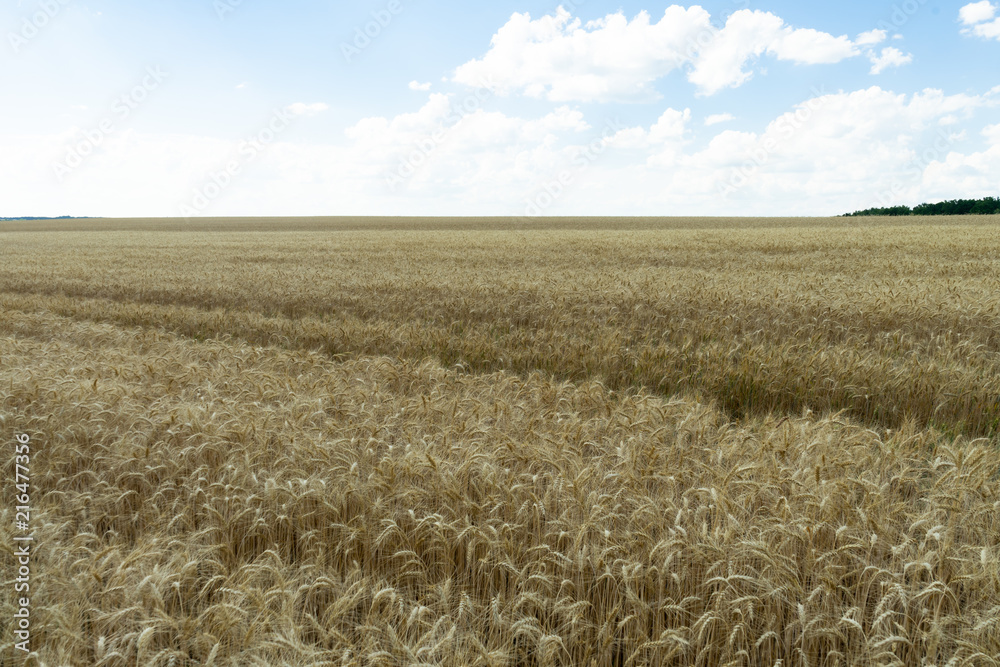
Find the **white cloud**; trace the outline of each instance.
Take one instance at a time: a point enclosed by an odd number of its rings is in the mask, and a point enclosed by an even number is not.
[[[959,15],[960,19],[967,27],[962,29],[963,34],[992,39],[1000,39],[1000,17],[995,18],[999,7],[986,0],[979,2],[967,4],[960,9]]]
[[[962,7],[959,11],[959,16],[961,21],[968,26],[987,21],[993,19],[997,11],[997,7],[987,0],[968,4]]]
[[[986,126],[982,132],[983,136],[986,137],[990,146],[996,147],[1000,146],[1000,124]]]
[[[879,44],[887,38],[887,30],[875,29],[873,30],[859,34],[855,40],[855,44],[859,46],[867,46]]]
[[[779,16],[763,11],[740,10],[731,15],[722,29],[712,26],[709,13],[700,6],[684,7],[672,4],[655,23],[647,12],[641,12],[629,21],[621,12],[584,24],[561,6],[555,13],[533,20],[529,14],[515,13],[493,36],[489,50],[481,57],[457,67],[452,80],[472,87],[488,80],[500,94],[519,93],[558,102],[573,101],[649,100],[658,97],[654,83],[677,69],[689,68],[687,77],[702,94],[713,94],[727,87],[740,86],[752,77],[751,61],[765,54],[781,60],[807,65],[835,63],[861,54],[857,44],[845,36],[835,36],[809,28],[797,29],[787,25]],[[865,45],[885,34],[876,30],[858,36]]]
[[[399,115],[390,120],[384,117],[373,117],[361,119],[354,125],[345,129],[345,135],[350,139],[372,145],[380,144],[391,145],[396,142],[407,143],[438,127],[444,117],[449,113],[451,106],[448,96],[440,93],[430,94],[428,101],[417,112]]]
[[[670,139],[680,138],[684,135],[687,124],[691,118],[691,110],[686,108],[683,112],[672,109],[667,109],[650,129],[650,138],[653,143],[661,143]]]
[[[367,198],[380,211],[434,214],[448,201],[448,213],[521,214],[542,188],[568,169],[572,183],[546,214],[653,214],[664,211],[680,214],[832,214],[878,205],[877,199],[889,191],[896,201],[913,203],[935,197],[963,196],[966,186],[977,192],[1000,172],[993,153],[962,155],[953,150],[960,133],[949,129],[946,144],[940,148],[939,121],[948,117],[967,118],[974,109],[992,103],[985,96],[947,95],[933,88],[908,96],[873,87],[853,92],[819,95],[776,117],[758,132],[723,131],[706,137],[704,147],[693,151],[692,111],[666,108],[651,126],[617,128],[586,168],[574,166],[600,136],[601,128],[588,124],[581,113],[565,106],[537,119],[518,118],[495,112],[476,111],[455,121],[448,97],[428,101],[417,113],[361,122],[359,126],[378,124],[379,133],[353,131],[355,140],[341,160],[359,160],[376,174],[356,184],[357,197]],[[388,198],[380,180],[391,166],[437,129],[447,131],[396,198]],[[727,198],[719,193],[749,163],[747,183]],[[289,164],[309,163],[306,158],[289,158]],[[983,135],[989,139],[1000,132],[994,129]]]
[[[288,106],[287,110],[294,115],[313,116],[323,112],[329,109],[328,105],[324,103],[305,104],[300,102]]]
[[[458,152],[472,153],[485,146],[516,146],[521,144],[550,141],[550,137],[564,133],[578,133],[591,129],[581,112],[562,105],[539,119],[523,119],[480,109],[468,111],[445,94],[434,93],[418,111],[389,118],[373,117],[363,119],[345,130],[345,134],[356,146],[363,147],[366,153],[389,163],[420,145],[427,145],[436,156]]]
[[[991,39],[996,39],[1000,40],[1000,17],[990,22],[978,24],[972,28],[972,33],[976,36]]]
[[[996,96],[948,95],[933,89],[908,96],[873,87],[863,90],[820,95],[783,112],[753,131],[720,130],[693,123],[690,109],[664,108],[649,126],[610,128],[565,105],[535,117],[519,117],[480,109],[464,114],[449,96],[434,93],[415,111],[390,117],[363,118],[347,130],[340,144],[284,143],[280,137],[252,160],[243,158],[241,172],[204,213],[208,215],[402,215],[523,214],[526,202],[565,171],[572,182],[546,213],[612,215],[810,215],[839,213],[876,205],[886,191],[899,203],[995,193],[1000,185],[1000,125],[991,125],[963,140],[962,131],[974,109],[996,104]],[[231,159],[241,158],[237,144],[204,137],[152,135],[125,130],[108,138],[89,159],[60,185],[52,174],[52,162],[65,156],[66,145],[80,137],[76,129],[47,136],[0,136],[0,180],[8,185],[5,207],[16,214],[61,215],[170,216]],[[403,186],[390,193],[385,176],[414,153],[421,163]],[[724,190],[738,175],[741,185],[725,197]],[[979,141],[973,149],[960,150],[964,142]]]
[[[561,6],[556,13],[534,20],[527,14],[516,13],[493,37],[489,51],[480,59],[470,61],[455,69],[454,81],[468,85],[478,85],[481,80],[492,81],[501,95],[519,91],[531,97],[545,97],[553,101],[585,101],[648,98],[655,94],[651,87],[654,81],[680,67],[687,61],[686,51],[689,45],[696,45],[699,32],[710,29],[709,14],[698,6],[687,9],[671,5],[659,22],[653,23],[646,12],[642,12],[629,22],[623,14],[612,14],[584,26]]]
[[[984,150],[967,154],[963,154],[953,150],[943,151],[927,163],[921,175],[921,192],[924,196],[922,200],[939,200],[959,197],[972,198],[995,196],[1000,187],[1000,125],[991,125],[983,129],[981,134],[986,138],[987,146]]]
[[[721,114],[712,114],[707,117],[704,122],[705,126],[711,126],[735,120],[735,116],[729,113],[723,113]]]
[[[617,131],[608,140],[608,144],[617,148],[632,149],[636,148],[674,153],[679,147],[690,142],[691,136],[689,125],[692,117],[691,109],[677,110],[668,107],[648,129],[642,126],[622,128]]]
[[[869,57],[872,63],[870,74],[875,75],[879,74],[886,69],[890,67],[897,67],[911,63],[913,59],[912,54],[905,54],[894,47],[887,47],[882,49],[881,54],[870,52]]]
[[[415,91],[429,91],[431,87],[431,82],[421,83],[414,80],[408,84],[409,89]]]
[[[780,36],[767,49],[769,53],[774,53],[779,59],[790,60],[799,64],[833,64],[860,54],[853,42],[846,36],[835,37],[827,33],[810,29],[793,29],[789,27],[784,27]]]
[[[705,210],[741,215],[771,214],[778,209],[787,214],[814,214],[843,212],[877,205],[884,195],[899,203],[924,201],[934,194],[962,184],[947,182],[932,167],[937,160],[956,160],[954,146],[962,134],[949,130],[944,141],[938,134],[938,120],[953,114],[968,117],[969,112],[990,102],[982,96],[950,95],[931,89],[907,97],[875,87],[866,90],[818,96],[777,117],[760,132],[724,130],[710,139],[705,147],[693,152],[674,151],[671,160],[664,160],[662,151],[649,156],[646,173],[629,172],[635,183],[630,186],[622,175],[603,177],[620,188],[631,187],[638,194],[645,192],[649,206],[649,188],[662,195],[663,205],[694,212]],[[972,174],[962,183],[980,188],[998,173],[988,159],[979,156],[962,166]],[[951,188],[950,196],[961,196],[964,190]]]
[[[758,206],[762,197],[788,198],[795,192],[812,199],[812,208],[827,197],[845,211],[892,203],[922,201],[944,188],[931,166],[953,154],[955,143],[961,139],[961,133],[939,129],[938,120],[956,112],[966,115],[988,102],[982,97],[962,95],[945,96],[941,91],[929,89],[908,97],[873,87],[866,90],[820,96],[802,104],[794,111],[781,115],[760,134],[743,134],[736,144],[712,146],[691,158],[693,162],[704,165],[730,163],[735,160],[740,166],[730,167],[730,177],[723,183],[740,185],[730,199]],[[989,179],[988,166],[982,166],[978,178]],[[963,190],[953,190],[951,196],[960,196]]]
[[[481,189],[498,188],[501,184],[522,180],[530,182],[529,174],[548,166],[554,168],[561,163],[560,154],[567,140],[592,129],[580,111],[562,105],[542,117],[525,119],[480,109],[470,110],[442,94],[432,94],[426,104],[417,112],[389,118],[366,118],[347,130],[352,153],[364,155],[369,164],[378,165],[379,175],[369,185],[368,190],[382,197],[397,191],[412,195],[426,192],[428,197],[476,197]],[[394,183],[391,192],[386,186],[390,181]],[[511,161],[520,163],[511,169]]]
[[[939,130],[938,120],[951,114],[967,117],[972,110],[990,103],[984,96],[950,95],[931,89],[907,96],[874,87],[865,90],[817,96],[778,116],[759,132],[725,130],[709,139],[708,144],[692,153],[673,143],[671,153],[652,146],[646,164],[601,171],[578,196],[614,197],[617,190],[622,201],[642,201],[634,213],[664,210],[694,214],[773,215],[777,211],[789,215],[833,214],[890,203],[916,203],[936,196],[957,197],[971,191],[980,196],[992,179],[995,192],[1000,172],[993,156],[976,154],[964,156],[954,149],[962,138],[961,132]],[[936,163],[957,165],[955,177]],[[599,201],[593,200],[592,210],[599,210]]]

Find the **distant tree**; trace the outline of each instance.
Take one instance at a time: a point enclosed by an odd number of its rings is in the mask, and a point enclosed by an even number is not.
[[[911,208],[901,205],[899,206],[880,208],[871,208],[846,214],[847,217],[860,216],[906,216],[911,215]]]
[[[911,209],[906,206],[898,206],[879,208],[871,208],[846,214],[845,217],[862,216],[895,216],[918,215],[967,215],[1000,214],[1000,198],[994,197],[987,197],[982,199],[961,199],[949,200],[936,203],[922,203]]]
[[[26,221],[49,220],[78,219],[84,219],[82,218],[75,218],[72,216],[46,217],[30,216],[21,216],[19,217],[0,217],[0,220],[5,221],[19,221],[23,220]]]
[[[979,215],[988,214],[1000,214],[1000,198],[993,197],[989,197],[982,200],[975,205],[970,213]]]

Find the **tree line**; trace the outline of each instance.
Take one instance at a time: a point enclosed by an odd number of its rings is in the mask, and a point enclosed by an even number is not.
[[[994,197],[988,197],[980,199],[959,199],[944,201],[937,203],[922,203],[913,208],[903,205],[888,207],[866,209],[845,214],[841,217],[866,216],[898,216],[921,215],[969,215],[1000,214],[1000,198]]]
[[[0,217],[0,221],[22,221],[45,220],[79,219],[73,216],[46,217],[30,216],[23,216],[21,217]]]

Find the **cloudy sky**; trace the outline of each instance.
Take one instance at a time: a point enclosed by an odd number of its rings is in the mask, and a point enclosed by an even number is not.
[[[348,3],[311,0],[8,0],[0,6],[0,216],[457,215],[831,215],[866,207],[1000,194],[1000,0],[969,3],[928,0],[846,0],[819,4],[783,0],[722,0],[686,5],[627,0],[613,4],[594,0],[491,2],[367,0]]]

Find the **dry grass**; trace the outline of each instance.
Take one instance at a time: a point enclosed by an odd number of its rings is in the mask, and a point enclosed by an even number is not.
[[[226,235],[142,232],[4,234],[0,289],[0,439],[27,430],[43,444],[32,457],[36,535],[41,539],[33,577],[38,665],[637,665],[1000,665],[1000,452],[988,421],[996,418],[1000,237],[990,225],[838,228],[811,224],[784,228],[357,232]],[[0,522],[3,571],[12,572],[10,507]],[[13,615],[12,586],[0,588],[0,623]],[[864,403],[839,405],[835,399],[843,390],[871,391]],[[12,656],[10,629],[3,630],[0,655]]]

